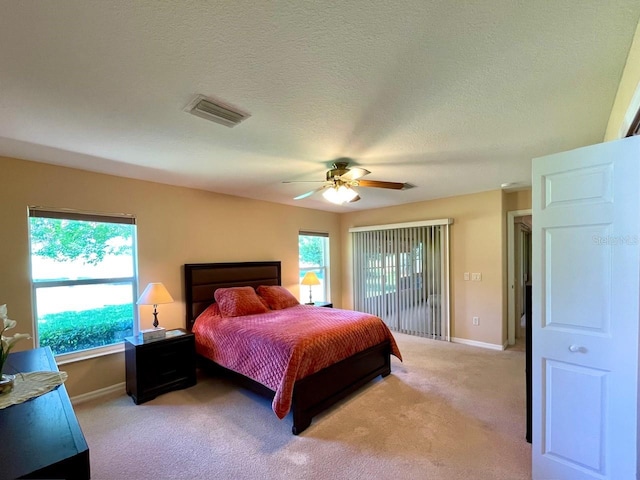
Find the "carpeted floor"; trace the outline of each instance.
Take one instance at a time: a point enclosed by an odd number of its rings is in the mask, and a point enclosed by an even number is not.
[[[137,407],[126,394],[77,405],[75,409],[90,448],[92,479],[124,479],[418,479],[511,480],[531,478],[530,469],[531,446],[525,441],[525,390],[524,353],[520,351],[501,352],[394,333],[405,360],[403,364],[392,356],[392,374],[384,379],[378,378],[336,406],[315,418],[311,426],[299,436],[292,436],[290,416],[281,421],[273,414],[269,401],[238,388],[226,381],[201,374],[197,386],[163,395]]]

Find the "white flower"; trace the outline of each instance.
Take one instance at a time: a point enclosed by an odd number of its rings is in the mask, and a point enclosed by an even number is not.
[[[2,304],[4,305],[0,305],[0,317],[3,321],[3,326],[2,330],[10,329],[15,327],[17,323],[16,321],[12,320],[7,317],[7,308],[6,304]]]
[[[7,318],[7,307],[5,303],[4,305],[0,305],[0,319],[2,319],[2,325],[0,329],[0,374],[2,372],[5,362],[10,351],[19,340],[31,338],[29,334],[23,333],[14,334],[11,338],[3,335],[6,330],[13,328],[17,325],[17,321]]]
[[[15,327],[17,324],[18,323],[14,320],[8,319],[9,318],[4,318],[3,321],[4,325],[3,330],[11,329]]]
[[[2,341],[3,349],[5,349],[5,345],[6,343],[6,348],[7,350],[11,349],[16,342],[22,339],[26,339],[30,338],[30,335],[25,333],[17,333],[19,334],[15,334],[11,337],[2,337]]]

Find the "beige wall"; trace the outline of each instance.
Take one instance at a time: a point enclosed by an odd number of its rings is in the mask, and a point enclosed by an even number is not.
[[[514,192],[504,193],[504,210],[506,216],[506,212],[511,211],[531,209],[532,207],[532,192],[530,188],[525,190],[519,190]]]
[[[631,46],[623,73],[613,105],[605,134],[604,141],[616,140],[625,136],[629,126],[640,106],[640,23],[639,23]]]
[[[455,219],[450,231],[451,316],[453,337],[502,346],[507,335],[503,331],[504,318],[503,307],[504,259],[502,241],[504,236],[503,193],[499,190],[476,194],[454,197],[358,212],[346,213],[341,216],[343,246],[343,279],[342,304],[350,309],[353,305],[352,276],[352,254],[348,228],[446,218]],[[482,272],[482,282],[464,281],[464,272]],[[472,316],[480,317],[480,326],[472,326]]]
[[[136,214],[138,227],[139,279],[140,292],[150,281],[162,281],[176,300],[174,304],[162,305],[159,315],[162,326],[169,328],[184,327],[185,314],[182,264],[196,262],[282,260],[284,286],[298,294],[298,231],[303,230],[328,232],[330,236],[331,262],[331,297],[339,308],[341,287],[340,224],[338,214],[276,204],[88,172],[38,163],[0,157],[0,216],[1,220],[0,233],[0,303],[7,303],[10,317],[19,322],[16,332],[27,332],[33,334],[30,286],[27,220],[27,207],[33,205],[109,213],[122,212]],[[120,353],[64,365],[69,375],[66,385],[72,396],[103,388],[124,381],[124,356]],[[141,328],[148,328],[152,322],[151,307],[140,307]],[[23,341],[16,349],[32,348],[29,341]]]

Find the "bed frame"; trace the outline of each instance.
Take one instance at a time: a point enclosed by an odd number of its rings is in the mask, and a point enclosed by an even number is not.
[[[373,379],[379,375],[386,376],[390,373],[390,355],[391,349],[389,341],[385,341],[300,380],[295,383],[293,394],[292,408],[293,422],[292,431],[294,435],[301,433],[311,424],[312,418]],[[281,265],[279,261],[266,262],[212,263],[184,264],[185,292],[187,316],[186,321],[187,328],[190,332],[196,319],[214,300],[214,293],[217,288],[240,286],[281,285]],[[229,377],[244,387],[272,399],[276,392],[247,377],[227,369],[203,357],[197,356],[200,365]]]

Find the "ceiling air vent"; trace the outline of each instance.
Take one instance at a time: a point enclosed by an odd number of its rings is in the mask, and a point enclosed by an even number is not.
[[[251,115],[247,113],[213,99],[205,97],[204,95],[198,95],[185,109],[187,112],[205,119],[230,127],[237,125]]]

